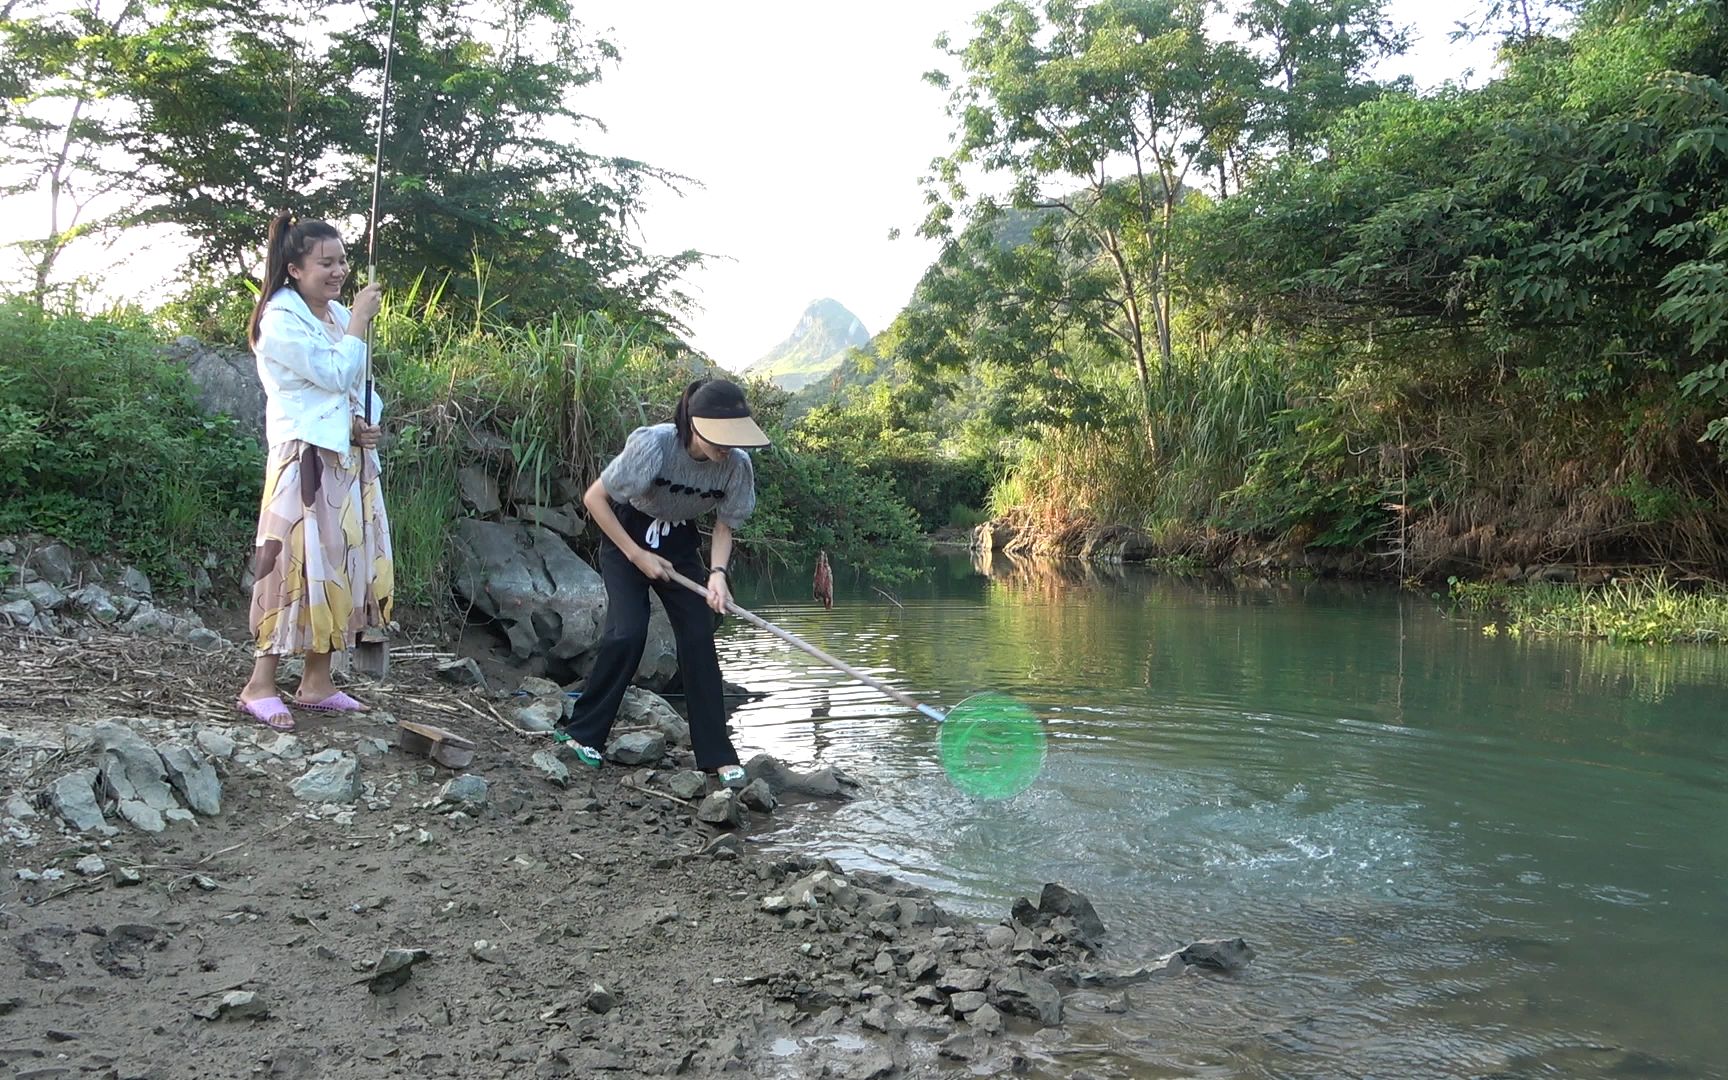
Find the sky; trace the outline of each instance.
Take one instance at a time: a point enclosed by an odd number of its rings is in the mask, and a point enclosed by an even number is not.
[[[701,181],[682,195],[657,194],[643,216],[642,235],[651,251],[675,251],[690,247],[722,256],[687,279],[701,307],[690,319],[694,344],[728,369],[739,370],[790,334],[806,305],[828,296],[847,306],[873,334],[891,323],[936,252],[913,234],[925,211],[918,180],[950,145],[945,93],[923,81],[923,73],[948,61],[933,45],[942,31],[961,43],[972,18],[989,0],[881,0],[873,5],[756,0],[744,5],[703,0],[584,0],[576,8],[587,27],[608,33],[623,54],[621,63],[581,96],[581,106],[608,125],[594,148],[637,158]],[[1474,69],[1479,84],[1493,65],[1490,45],[1447,42],[1448,30],[1480,6],[1473,0],[1392,0],[1395,19],[1415,30],[1415,47],[1380,74],[1411,74],[1420,87],[1432,87]]]
[[[703,0],[576,0],[577,18],[618,45],[623,57],[598,84],[579,91],[575,106],[606,124],[583,138],[589,150],[631,157],[691,178],[682,193],[652,193],[638,224],[647,249],[668,254],[694,247],[714,257],[684,282],[700,306],[688,318],[693,344],[727,369],[741,370],[786,337],[809,302],[829,296],[851,309],[872,333],[885,328],[909,297],[935,249],[913,234],[925,211],[919,180],[950,145],[945,93],[923,81],[923,73],[948,61],[932,44],[943,31],[963,42],[971,19],[990,0],[880,0],[873,5],[777,0],[725,3]],[[1474,70],[1476,85],[1492,70],[1490,45],[1447,42],[1447,30],[1474,11],[1480,0],[1390,0],[1395,20],[1415,31],[1414,48],[1379,71],[1382,77],[1408,73],[1425,89]],[[63,264],[73,273],[97,272],[113,282],[131,279],[116,262],[124,253],[90,245],[70,251]],[[0,242],[37,230],[29,195],[8,199],[0,220]]]

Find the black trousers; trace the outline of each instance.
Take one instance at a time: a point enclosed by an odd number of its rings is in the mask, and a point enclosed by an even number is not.
[[[580,744],[603,749],[626,691],[636,673],[645,648],[650,612],[648,589],[653,588],[660,596],[674,632],[697,767],[707,770],[740,763],[727,733],[723,705],[723,685],[714,643],[715,614],[703,597],[674,582],[652,581],[640,572],[611,540],[602,534],[599,552],[599,569],[607,590],[608,611],[596,661],[565,729]],[[661,536],[657,552],[688,578],[705,583],[706,573],[700,554],[700,536],[694,522],[684,522]],[[612,506],[629,535],[645,548],[644,534],[653,519],[630,506]]]

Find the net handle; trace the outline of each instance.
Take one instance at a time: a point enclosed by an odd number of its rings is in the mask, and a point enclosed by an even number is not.
[[[939,723],[945,719],[945,714],[933,707],[921,703],[905,693],[880,681],[822,650],[816,646],[760,617],[729,600],[726,607],[729,613],[777,637],[809,655],[922,715]],[[669,570],[670,579],[705,598],[708,589],[674,570]]]

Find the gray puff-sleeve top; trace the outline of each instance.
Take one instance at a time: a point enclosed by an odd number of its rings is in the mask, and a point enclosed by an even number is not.
[[[674,424],[667,423],[637,428],[628,438],[624,448],[602,472],[600,481],[612,499],[665,522],[685,522],[714,509],[720,521],[736,529],[748,519],[755,505],[753,464],[747,452],[734,448],[723,461],[697,460],[679,442]]]

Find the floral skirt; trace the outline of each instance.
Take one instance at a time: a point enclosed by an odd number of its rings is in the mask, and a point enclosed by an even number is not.
[[[388,626],[393,603],[394,577],[389,527],[379,483],[379,466],[376,451],[356,451],[347,464],[333,451],[294,440],[270,447],[255,546],[254,578],[249,623],[258,655],[295,655],[310,652],[336,652],[350,647],[361,630]]]

